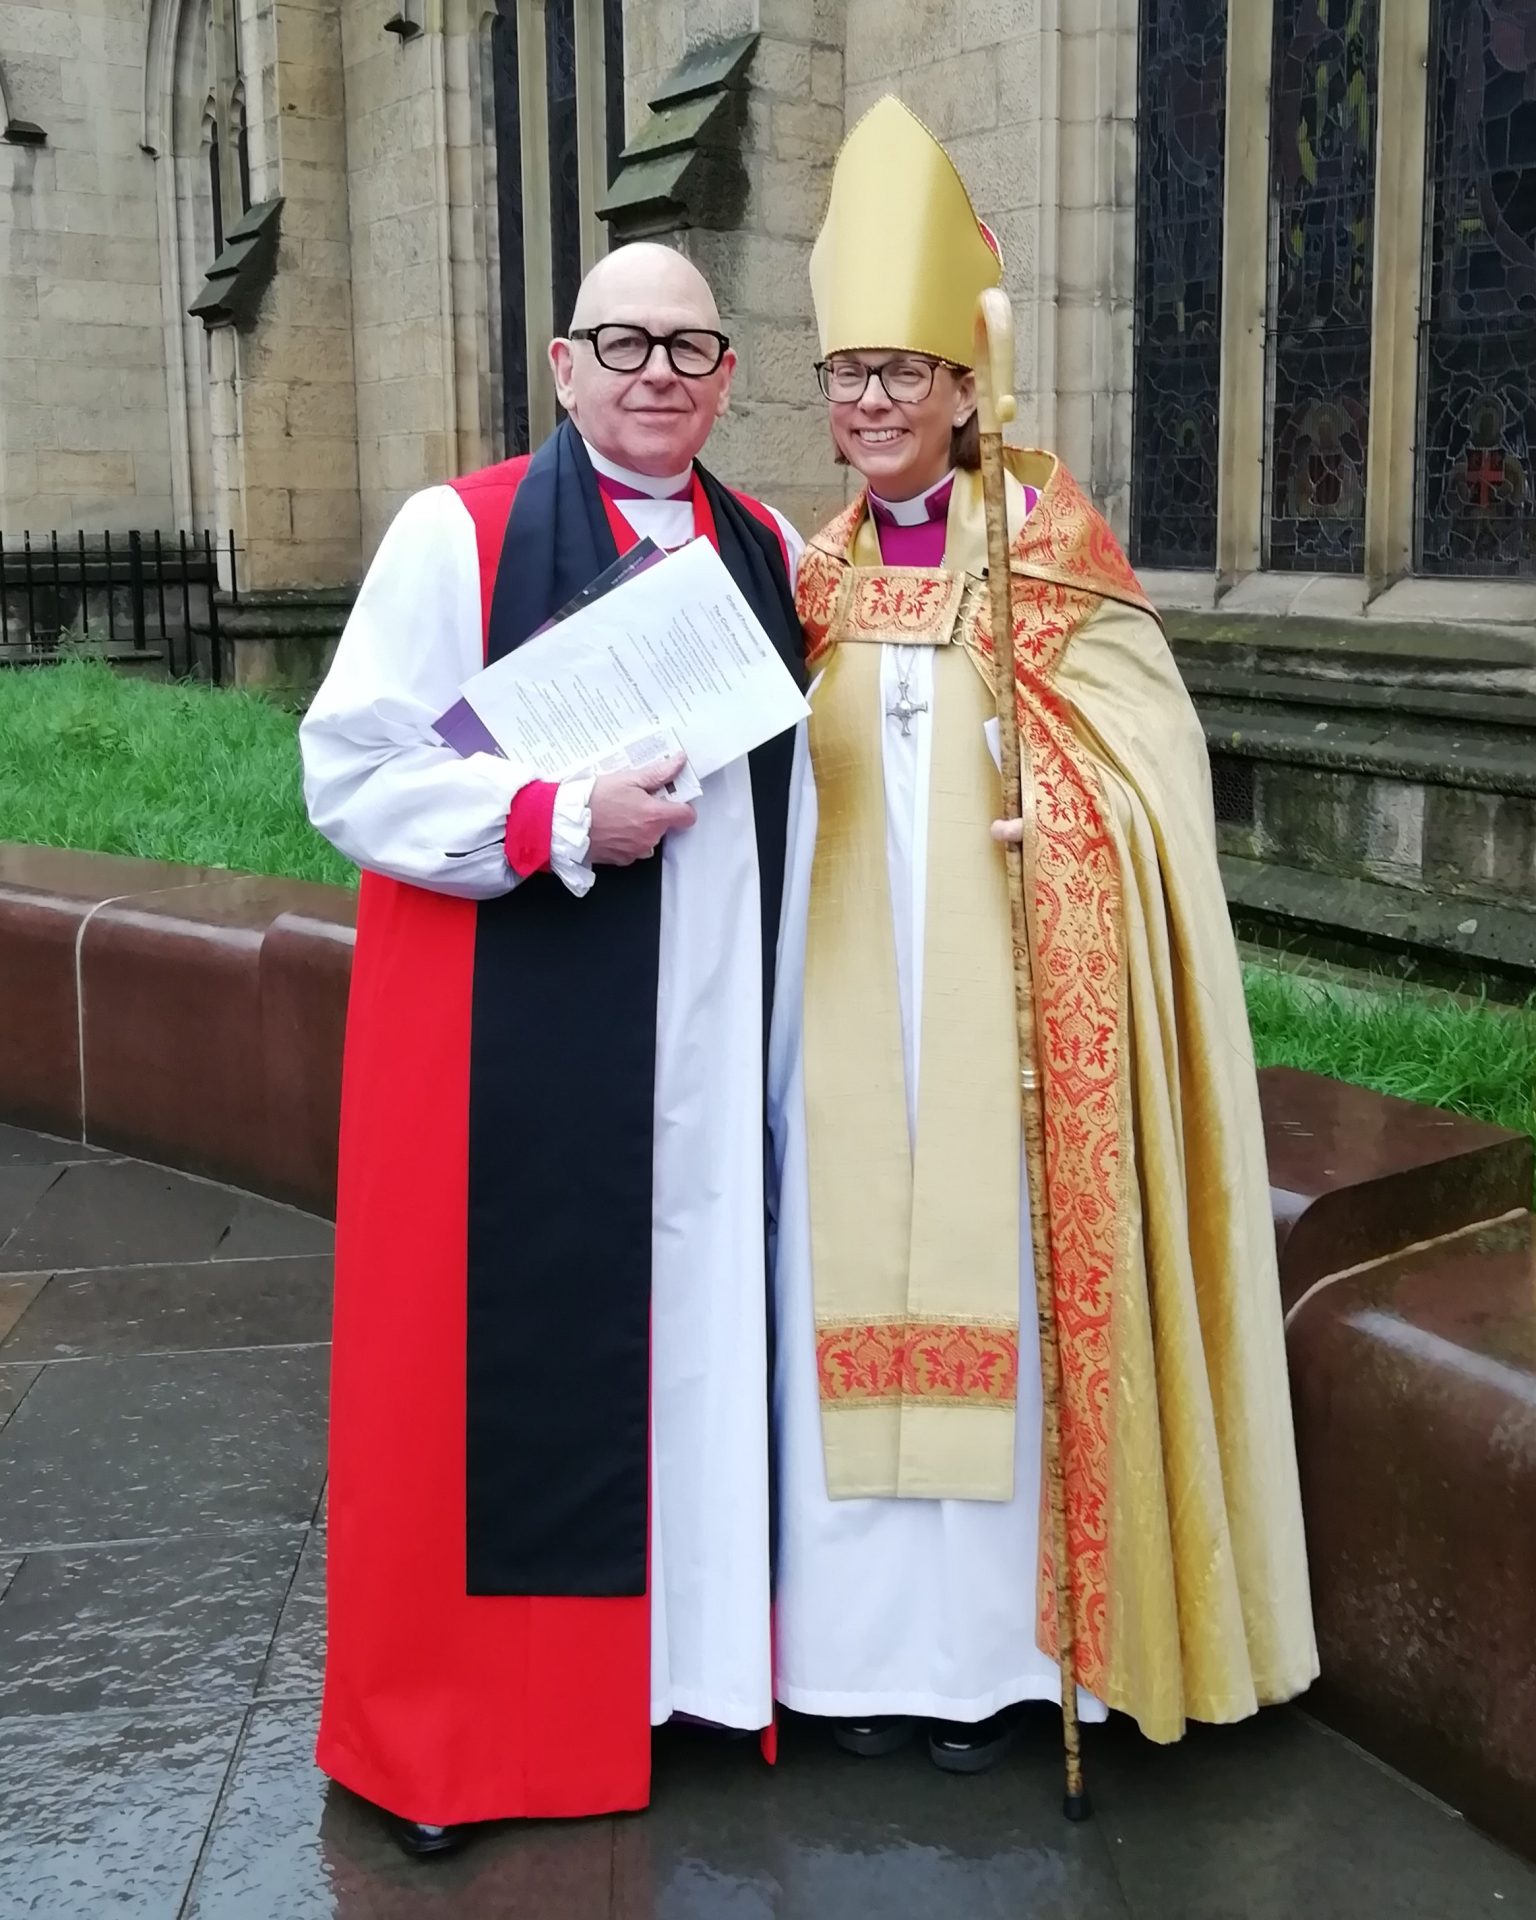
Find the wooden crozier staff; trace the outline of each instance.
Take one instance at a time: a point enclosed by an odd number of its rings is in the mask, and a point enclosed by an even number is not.
[[[1007,293],[995,287],[982,291],[977,306],[974,355],[987,540],[989,602],[1000,731],[1004,818],[1024,820],[1023,841],[1006,845],[1022,1094],[1022,1123],[1031,1215],[1044,1411],[1044,1456],[1052,1538],[1065,1757],[1064,1813],[1069,1820],[1084,1821],[1091,1811],[1083,1779],[1077,1696],[1075,1629],[1062,1456],[1061,1363],[1055,1304],[1045,1167],[1043,1106],[1032,969],[1034,947],[1033,783],[1024,764],[1012,646],[1013,621],[1002,429],[1015,416],[1013,315]]]

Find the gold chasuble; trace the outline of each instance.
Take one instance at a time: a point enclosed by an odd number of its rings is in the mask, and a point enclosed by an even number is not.
[[[1021,1098],[1006,860],[988,834],[1002,797],[984,726],[995,713],[999,654],[1013,681],[1026,757],[1024,870],[1034,888],[1031,962],[1044,1108],[1044,1205],[1062,1369],[1062,1446],[1079,1683],[1161,1741],[1179,1737],[1187,1717],[1227,1722],[1302,1691],[1317,1674],[1260,1111],[1241,982],[1219,874],[1205,739],[1155,615],[1109,528],[1052,455],[1009,453],[1012,633],[993,642],[980,475],[955,474],[941,569],[884,567],[864,494],[810,543],[799,568],[797,600],[814,674],[809,740],[819,810],[807,925],[803,1043],[814,1311],[826,1489],[831,1498],[1010,1500],[1019,1381]],[[947,154],[903,105],[883,99],[844,143],[811,269],[823,354],[887,348],[967,364],[978,293],[1001,278],[1001,262]],[[934,648],[917,1100],[910,1131],[886,841],[881,648]],[[1036,1600],[1038,1645],[1058,1653],[1051,1527],[1042,1523]]]

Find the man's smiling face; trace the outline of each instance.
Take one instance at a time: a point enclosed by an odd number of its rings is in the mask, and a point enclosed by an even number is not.
[[[716,420],[726,412],[736,357],[727,350],[715,371],[693,378],[678,374],[658,347],[635,372],[615,372],[599,364],[591,342],[560,339],[550,347],[558,398],[584,437],[601,453],[619,465],[654,477],[681,474],[700,453]],[[706,281],[684,257],[665,247],[637,242],[599,260],[583,284],[572,319],[573,328],[628,325],[662,337],[687,329],[720,330],[718,309]]]

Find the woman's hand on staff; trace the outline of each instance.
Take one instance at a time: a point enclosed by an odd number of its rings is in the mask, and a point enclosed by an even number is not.
[[[1000,844],[1022,844],[1024,836],[1024,822],[1022,818],[1010,820],[999,820],[992,823],[991,832],[992,838]]]

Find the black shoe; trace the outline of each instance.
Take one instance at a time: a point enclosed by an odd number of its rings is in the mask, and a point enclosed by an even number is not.
[[[911,1718],[899,1716],[871,1716],[860,1719],[842,1719],[833,1722],[833,1738],[844,1751],[863,1757],[878,1757],[895,1751],[909,1743],[915,1732],[915,1723]]]
[[[404,1852],[413,1859],[439,1858],[459,1851],[468,1843],[472,1830],[468,1825],[438,1826],[411,1821],[392,1814],[386,1814],[385,1819],[391,1834]]]
[[[929,1728],[929,1750],[932,1761],[939,1769],[955,1773],[972,1774],[986,1771],[1001,1760],[1013,1744],[1015,1729],[1011,1716],[1000,1714],[975,1724],[935,1722]]]

